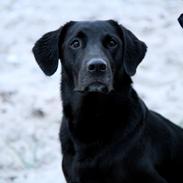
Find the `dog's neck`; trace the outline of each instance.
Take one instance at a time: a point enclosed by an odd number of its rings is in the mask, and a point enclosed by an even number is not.
[[[74,92],[69,86],[62,82],[62,89],[65,92],[62,92],[63,106],[64,115],[68,120],[70,131],[77,143],[90,144],[101,142],[106,142],[108,143],[122,133],[125,135],[134,129],[136,125],[134,121],[139,122],[142,117],[136,113],[140,113],[141,107],[139,107],[139,99],[136,93],[131,86],[131,82],[126,82],[129,84],[125,86],[123,83],[121,90],[123,91],[114,91],[108,94],[92,93],[84,93]],[[127,124],[127,121],[131,121],[129,118],[133,119],[133,124]],[[67,94],[64,97],[63,94]]]

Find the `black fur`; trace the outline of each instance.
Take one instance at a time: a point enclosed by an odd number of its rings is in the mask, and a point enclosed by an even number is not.
[[[50,32],[46,34],[38,41],[36,43],[33,49],[34,56],[35,55],[36,55],[35,59],[36,59],[38,64],[45,74],[49,76],[55,73],[57,69],[58,65],[59,54],[58,47],[59,34],[60,30],[55,30],[57,31]]]
[[[182,28],[183,28],[183,14],[181,14],[178,19],[179,22]]]
[[[124,47],[125,52],[124,57],[124,67],[129,75],[131,76],[135,74],[137,66],[141,62],[145,55],[146,51],[146,46],[143,42],[138,40],[136,36],[130,31],[123,27],[122,26],[123,34],[123,41],[125,46]]]
[[[137,67],[144,57],[146,50],[146,45],[141,41],[131,32],[122,26],[111,20],[107,21],[83,22],[73,22],[68,24],[61,29],[47,34],[40,39],[35,45],[33,49],[34,54],[37,61],[42,70],[48,75],[54,74],[60,57],[62,65],[61,92],[63,103],[63,118],[60,133],[60,139],[62,147],[63,159],[62,163],[64,175],[68,183],[132,183],[136,182],[147,183],[179,183],[183,182],[182,170],[183,162],[183,130],[162,116],[148,109],[131,86],[132,82],[130,76],[134,75]],[[93,59],[97,59],[106,63],[107,67],[106,72],[99,72],[89,73],[87,69],[87,64]]]

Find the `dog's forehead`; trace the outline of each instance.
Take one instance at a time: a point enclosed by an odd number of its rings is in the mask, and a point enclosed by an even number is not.
[[[117,32],[115,27],[111,22],[110,20],[105,20],[107,21],[81,21],[73,22],[72,26],[69,27],[68,31],[68,35],[78,34],[77,33],[79,32],[83,32],[87,34],[102,34],[111,33],[116,34]]]

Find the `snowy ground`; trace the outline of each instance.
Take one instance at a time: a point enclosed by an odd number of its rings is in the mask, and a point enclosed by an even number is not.
[[[58,138],[58,132],[60,124],[61,114],[61,106],[59,94],[59,82],[60,70],[51,78],[45,77],[36,64],[30,50],[37,39],[46,32],[57,28],[68,20],[114,19],[122,23],[130,29],[140,38],[146,42],[148,46],[148,52],[135,77],[133,78],[135,82],[134,86],[146,102],[148,106],[166,116],[177,124],[183,125],[183,59],[183,31],[180,27],[177,21],[177,17],[183,12],[183,1],[175,0],[108,0],[102,0],[98,1],[92,0],[50,0],[44,1],[38,0],[34,1],[30,0],[1,0],[0,3],[0,183],[61,183],[65,182],[61,172],[60,164],[61,160],[60,149]]]

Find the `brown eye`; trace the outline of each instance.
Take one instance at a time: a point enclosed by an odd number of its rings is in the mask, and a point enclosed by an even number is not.
[[[108,48],[112,48],[116,47],[118,43],[117,42],[114,38],[110,37],[107,37],[106,41],[105,42],[105,46]]]
[[[110,41],[109,39],[108,46],[109,47],[114,47],[118,44],[117,43],[115,40],[111,39]]]
[[[80,40],[79,39],[75,39],[71,42],[70,46],[75,49],[80,48],[81,44]]]

